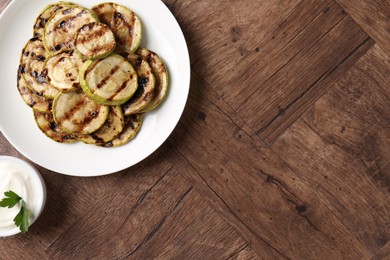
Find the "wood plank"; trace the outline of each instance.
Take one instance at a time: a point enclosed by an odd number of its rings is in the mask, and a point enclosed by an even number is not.
[[[159,167],[159,174],[152,167],[149,172],[137,177],[129,176],[118,183],[115,194],[108,190],[103,194],[110,199],[99,200],[83,218],[57,239],[47,250],[49,257],[88,258],[100,257],[107,258],[131,258],[144,255],[169,258],[180,256],[187,257],[196,255],[202,257],[229,254],[246,244],[228,225],[215,214],[209,206],[202,201],[197,193],[193,191],[191,185],[169,164],[162,162]],[[115,240],[109,241],[102,239],[102,237],[115,237]],[[84,236],[82,243],[73,237]],[[205,232],[195,234],[194,230]],[[209,235],[208,240],[202,235]],[[208,215],[202,215],[205,211]]]
[[[389,194],[390,182],[390,173],[388,165],[390,160],[390,110],[389,103],[390,92],[387,86],[390,65],[383,52],[376,45],[349,71],[333,86],[331,90],[315,103],[315,106],[304,115],[303,119],[298,121],[274,144],[273,148],[294,170],[305,184],[314,186],[322,200],[354,235],[373,255],[390,240],[390,198]]]
[[[318,44],[318,40],[328,33],[330,29],[340,22],[345,16],[340,7],[332,1],[301,1],[300,4],[294,7],[289,15],[280,20],[275,21],[271,28],[270,32],[258,42],[259,52],[248,56],[241,62],[237,63],[232,71],[225,73],[227,78],[223,85],[220,85],[217,90],[228,103],[232,103],[232,107],[236,110],[251,97],[254,91],[262,87],[265,82],[286,66],[290,61],[298,56],[302,59],[302,55]],[[295,74],[288,74],[289,78]],[[239,86],[239,88],[232,88],[232,86]]]
[[[270,145],[290,126],[306,111],[312,106],[317,99],[321,97],[336,80],[341,76],[363,55],[373,46],[374,42],[370,37],[354,50],[337,66],[333,69],[329,71],[316,82],[315,86],[309,88],[300,98],[298,102],[293,102],[288,105],[288,109],[283,110],[267,127],[260,134],[265,141]]]
[[[166,213],[163,209],[174,207],[176,201],[171,200],[179,198],[191,188],[187,185],[184,186],[184,191],[180,190],[175,194],[168,196],[172,199],[161,203],[161,198],[157,199],[160,206],[155,205],[156,201],[149,207],[156,207],[156,214],[146,214],[134,220],[129,221],[128,216],[132,214],[139,207],[143,208],[145,199],[153,199],[156,195],[156,191],[151,189],[157,185],[165,187],[167,185],[165,179],[163,183],[163,177],[170,172],[172,165],[165,163],[159,163],[160,170],[157,174],[151,169],[143,173],[145,176],[133,175],[128,175],[115,185],[115,193],[108,190],[102,195],[108,199],[99,200],[87,210],[82,218],[59,237],[54,243],[49,246],[47,251],[50,257],[61,256],[83,258],[92,257],[98,253],[96,250],[100,251],[102,257],[106,258],[124,255],[127,251],[137,247],[144,237],[160,219],[162,215]],[[122,240],[109,241],[105,241],[99,238],[113,236],[113,232],[117,236],[122,236]],[[79,236],[83,236],[84,238],[81,245],[79,240],[74,240],[74,238]],[[121,244],[114,245],[115,241],[121,241]],[[143,222],[149,220],[143,225],[139,225]],[[84,252],[83,248],[90,249]],[[172,188],[171,193],[176,191]],[[128,237],[132,236],[133,241]],[[174,172],[170,175],[174,176]]]
[[[291,60],[282,68],[273,75],[252,93],[247,98],[239,107],[237,111],[261,136],[269,127],[271,132],[276,130],[270,126],[278,120],[282,121],[281,126],[285,120],[286,112],[294,105],[298,107],[305,103],[310,104],[316,100],[306,100],[306,93],[310,91],[313,92],[319,92],[319,94],[309,96],[316,97],[325,92],[327,85],[319,84],[324,77],[328,77],[337,66],[354,53],[367,39],[367,35],[348,17],[344,17],[336,24],[330,24],[331,29],[316,42],[309,50],[300,53]],[[310,28],[317,31],[317,26]]]
[[[228,259],[231,260],[251,260],[262,259],[266,259],[264,258],[260,258],[251,247],[247,246],[244,248],[239,252],[230,258]],[[270,259],[268,256],[267,259]]]
[[[344,9],[354,20],[364,30],[381,46],[386,53],[390,55],[390,30],[388,24],[389,19],[390,21],[390,6],[388,1],[384,0],[369,0],[371,1],[361,0],[350,1],[348,0],[336,0]]]
[[[390,220],[389,215],[390,210],[388,202],[390,198],[383,188],[379,186],[369,178],[370,172],[361,160],[349,154],[333,144],[325,141],[302,120],[298,120],[274,145],[274,149],[288,164],[305,184],[310,185],[316,189],[316,195],[323,205],[324,203],[342,223],[353,235],[353,237],[359,240],[364,248],[369,251],[371,256],[375,254],[388,240],[389,231],[387,226]],[[314,205],[310,203],[306,203],[303,208],[306,214],[311,218],[312,212],[306,210]]]
[[[133,253],[127,256],[133,259],[227,259],[231,254],[244,247],[246,243],[239,236],[209,205],[200,195],[197,191],[192,191],[186,200],[172,214],[161,227],[157,234],[147,241]]]
[[[283,257],[290,258],[309,258],[321,256],[326,256],[332,258],[356,258],[369,257],[370,253],[365,248],[335,216],[329,206],[321,201],[316,193],[316,188],[311,185],[305,185],[299,180],[298,175],[290,170],[272,151],[259,145],[260,141],[252,139],[251,134],[247,134],[245,125],[240,128],[241,122],[234,122],[236,115],[227,104],[223,102],[213,90],[198,77],[193,74],[193,90],[184,116],[172,138],[173,142],[172,147],[183,156],[193,170],[186,174],[213,206],[217,209],[224,209],[225,213],[219,213],[228,220],[230,214],[238,220],[229,222],[239,227],[241,234],[249,243],[253,244],[259,241],[266,244]],[[209,193],[205,192],[204,189],[209,189]],[[260,255],[262,253],[253,248]]]
[[[225,85],[234,75],[237,64],[249,56],[261,57],[262,53],[259,49],[258,43],[269,36],[270,32],[287,16],[290,16],[291,12],[297,5],[304,6],[307,4],[311,7],[318,0],[293,0],[282,2],[278,0],[258,1],[245,0],[237,1],[209,1],[205,0],[195,1],[186,1],[164,0],[164,1],[173,13],[184,31],[190,51],[191,61],[192,68],[204,77],[207,81],[213,85]],[[288,40],[294,36],[286,35],[280,35]],[[200,14],[189,10],[202,10],[202,16]],[[330,2],[330,0],[320,0],[321,4]]]
[[[388,87],[388,83],[390,79],[390,59],[377,44],[335,85],[335,90],[326,95],[323,99],[319,100],[315,107],[308,112],[304,118],[316,132],[328,142],[333,143],[361,160],[364,164],[373,174],[377,182],[382,184],[383,187],[390,188],[390,171],[388,170],[390,159],[390,109],[389,105],[390,99],[390,91]]]
[[[218,212],[221,216],[228,223],[247,241],[252,245],[253,253],[262,259],[288,259],[284,256],[264,240],[260,239],[255,233],[250,231],[244,222],[239,219],[232,211],[226,203],[219,197],[215,193],[199,174],[196,171],[180,154],[176,149],[178,142],[180,143],[180,138],[173,134],[172,138],[175,144],[170,141],[168,142],[168,146],[163,149],[165,154],[169,155],[170,160],[174,164],[180,167],[183,177],[189,180],[209,203],[216,212]],[[232,256],[233,260],[242,250]]]
[[[389,242],[371,259],[374,260],[379,260],[388,259],[390,255],[390,242]]]

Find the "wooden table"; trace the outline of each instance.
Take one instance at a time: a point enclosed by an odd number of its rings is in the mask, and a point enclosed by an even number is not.
[[[390,170],[390,0],[285,0],[252,1],[163,0],[181,25],[188,43],[191,57],[192,77],[189,100],[179,124],[168,140],[152,156],[135,166],[116,174],[95,178],[78,178],[56,174],[38,166],[47,184],[48,200],[43,214],[26,235],[20,235],[0,240],[0,259],[7,259],[172,259],[390,259],[390,205],[389,194]],[[0,154],[24,158],[0,135]],[[0,0],[2,10],[10,0]]]

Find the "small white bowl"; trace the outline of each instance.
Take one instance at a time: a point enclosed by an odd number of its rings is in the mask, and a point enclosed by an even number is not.
[[[26,202],[30,215],[29,221],[31,226],[43,211],[46,201],[46,188],[45,183],[40,173],[30,164],[16,157],[4,156],[0,156],[0,171],[4,170],[6,166],[10,166],[15,170],[23,172],[25,179],[19,178],[9,182],[11,186],[17,183],[21,186],[19,191],[13,190],[15,192]],[[10,226],[5,226],[5,224],[0,223],[0,237],[12,236],[21,232],[19,228],[14,225]],[[0,180],[0,200],[4,199],[4,192],[13,189],[8,187],[4,181]],[[16,209],[0,208],[3,212],[7,210],[14,210]],[[8,176],[18,176],[14,173]],[[23,182],[23,186],[19,184]],[[8,173],[2,173],[5,175]],[[31,194],[33,194],[33,199],[31,195]],[[1,215],[0,220],[1,222]]]

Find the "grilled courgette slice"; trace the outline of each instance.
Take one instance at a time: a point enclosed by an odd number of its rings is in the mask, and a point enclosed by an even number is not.
[[[33,33],[34,37],[43,37],[44,33],[44,28],[47,22],[57,11],[61,10],[69,5],[73,4],[74,3],[66,2],[58,2],[60,3],[52,4],[49,5],[45,8],[44,8],[37,18],[34,24],[33,29]]]
[[[105,23],[111,28],[115,35],[117,43],[116,51],[119,52],[134,53],[140,44],[142,37],[142,27],[141,22],[138,16],[131,10],[121,5],[113,3],[102,3],[92,8],[92,11],[96,13],[101,22]]]
[[[19,68],[19,72],[26,81],[31,90],[46,98],[53,99],[55,95],[57,95],[59,91],[53,87],[48,83],[47,75],[48,71],[45,67],[45,62],[49,55],[44,46],[43,41],[39,38],[35,37],[30,39],[24,47],[22,51]]]
[[[52,53],[56,53],[61,51],[70,50],[74,49],[75,45],[75,41],[77,34],[78,30],[85,25],[92,22],[98,22],[98,19],[94,13],[87,9],[78,5],[70,5],[61,10],[56,12],[49,20],[46,24],[44,31],[44,39],[45,45],[47,50]]]
[[[130,141],[135,138],[136,135],[139,131],[141,127],[143,119],[143,114],[131,114],[133,115],[125,116],[125,118],[124,127],[121,133],[115,138],[113,140],[103,144],[99,144],[99,146],[108,147],[117,147],[126,144]]]
[[[109,112],[109,107],[95,103],[94,101],[90,99],[82,92],[70,92],[68,93],[61,93],[54,98],[53,107],[53,114],[56,124],[63,130],[70,133],[90,134],[102,126],[106,120]]]
[[[76,52],[72,51],[65,51],[57,54],[49,58],[46,63],[46,68],[48,72],[48,79],[50,84],[62,92],[66,92],[73,91],[77,90],[80,86],[79,75],[79,71],[83,64],[83,60],[81,56]]]
[[[25,80],[21,75],[19,71],[17,74],[17,88],[24,102],[30,107],[37,111],[44,112],[46,112],[50,110],[52,105],[52,100],[50,100],[44,97],[39,95],[31,90],[28,86]]]
[[[28,106],[38,111],[42,112],[46,112],[50,110],[52,105],[52,100],[51,100],[39,95],[31,90],[25,80],[21,75],[19,71],[17,74],[17,89],[23,100]]]
[[[78,52],[86,58],[94,59],[103,58],[107,56],[115,49],[116,43],[114,34],[110,28],[106,24],[93,22],[85,25],[80,28],[76,37],[76,48]]]
[[[155,53],[145,48],[138,48],[135,53],[147,61],[151,68],[156,80],[153,97],[152,96],[152,100],[148,103],[146,107],[141,110],[141,112],[147,112],[152,110],[156,108],[164,99],[167,93],[168,89],[168,72],[163,62],[159,56]]]
[[[125,115],[135,114],[144,108],[151,100],[153,96],[155,85],[155,78],[149,65],[146,60],[135,54],[129,54],[124,56],[130,63],[134,68],[137,74],[138,78],[138,87],[136,91],[132,97],[123,105],[123,111]]]
[[[108,142],[112,140],[116,137],[122,132],[124,125],[124,117],[120,106],[111,106],[110,109],[107,120],[105,122],[98,130],[88,135],[79,135],[78,138],[85,143],[90,144],[103,144]]]
[[[47,136],[57,142],[64,143],[73,143],[78,141],[78,140],[75,135],[66,132],[60,129],[54,120],[53,117],[52,113],[49,112],[51,111],[40,112],[42,111],[33,110],[34,117],[37,125],[42,132]]]
[[[129,100],[136,90],[138,84],[137,79],[137,75],[134,69],[128,61],[119,55],[113,54],[103,59],[95,61],[89,60],[85,62],[80,72],[80,81],[83,91],[92,99],[99,104],[112,105],[120,105]]]

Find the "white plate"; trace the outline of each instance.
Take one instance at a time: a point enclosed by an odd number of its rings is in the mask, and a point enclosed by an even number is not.
[[[145,115],[143,125],[136,138],[126,145],[116,148],[103,148],[79,142],[75,144],[62,144],[54,142],[43,134],[36,126],[31,109],[23,101],[16,88],[16,74],[21,51],[28,39],[32,37],[32,26],[37,16],[44,7],[57,1],[42,0],[38,1],[24,0],[13,0],[2,14],[0,20],[0,129],[3,134],[18,151],[31,160],[41,166],[53,171],[64,174],[78,176],[98,176],[116,172],[134,165],[149,156],[166,140],[173,130],[181,117],[188,96],[190,83],[190,66],[188,50],[183,34],[177,22],[167,7],[159,0],[118,0],[112,1],[128,7],[138,14],[143,24],[143,39],[141,45],[158,53],[165,63],[168,69],[170,82],[168,95],[159,108]],[[74,2],[89,8],[104,1],[93,0],[85,1],[75,0]]]

